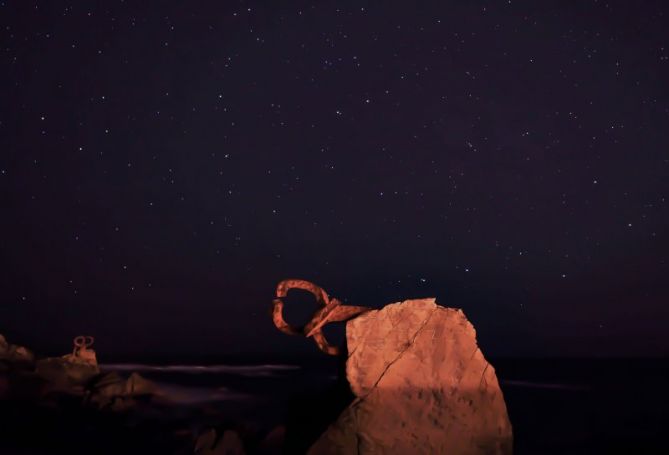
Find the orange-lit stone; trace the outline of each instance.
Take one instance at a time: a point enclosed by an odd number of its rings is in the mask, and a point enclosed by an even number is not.
[[[378,310],[366,313],[348,322],[346,329],[348,350],[347,377],[356,399],[310,449],[311,454],[385,453],[497,454],[512,454],[512,430],[505,404],[493,367],[487,362],[477,345],[475,329],[461,310],[438,306],[433,299],[421,299],[392,304]]]

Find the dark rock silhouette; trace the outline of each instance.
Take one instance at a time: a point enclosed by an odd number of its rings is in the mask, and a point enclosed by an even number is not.
[[[87,384],[93,377],[97,376],[100,372],[95,351],[89,349],[93,343],[93,338],[88,336],[79,336],[74,339],[74,348],[72,353],[59,357],[42,359],[36,362],[36,373],[49,383],[55,390],[64,390],[80,388]]]
[[[0,334],[0,364],[5,364],[4,369],[15,368],[31,368],[34,366],[35,358],[34,354],[28,349],[22,346],[10,344],[6,340],[3,335]]]
[[[268,432],[260,443],[258,449],[258,453],[280,453],[282,448],[285,443],[286,431],[286,427],[283,425],[278,425]]]
[[[346,345],[335,351],[349,354],[336,357],[340,370],[339,379],[324,391],[319,389],[300,391],[288,408],[283,423],[272,430],[247,427],[231,420],[222,426],[216,412],[182,408],[178,412],[198,419],[198,423],[174,420],[174,428],[157,416],[175,410],[175,391],[168,387],[163,390],[157,384],[133,372],[129,377],[113,372],[100,372],[91,337],[76,337],[72,354],[35,361],[30,350],[10,344],[0,337],[0,399],[7,397],[18,406],[19,393],[33,398],[21,402],[26,408],[67,412],[74,418],[96,419],[95,431],[120,433],[129,437],[135,426],[140,425],[145,445],[187,449],[189,453],[208,455],[256,453],[367,454],[376,453],[442,453],[507,455],[512,451],[512,432],[504,400],[495,373],[477,346],[475,330],[460,310],[439,307],[432,298],[391,304],[380,310],[352,307],[358,315],[346,323]],[[314,337],[325,323],[349,319],[351,310],[326,296],[311,329],[309,323],[300,334]],[[318,348],[330,354],[336,350],[324,338]],[[196,438],[194,428],[212,428]],[[119,448],[133,443],[118,441]]]
[[[90,382],[87,388],[86,403],[91,405],[100,409],[106,409],[114,411],[126,411],[136,406],[138,399],[147,399],[162,394],[156,384],[144,378],[137,373],[132,373],[127,380],[115,372],[100,374]]]

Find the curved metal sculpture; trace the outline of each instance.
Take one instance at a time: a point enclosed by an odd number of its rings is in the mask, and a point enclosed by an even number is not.
[[[75,337],[73,342],[74,346],[73,351],[73,356],[78,356],[81,351],[85,351],[89,348],[94,344],[94,337],[90,336],[82,336],[84,335]]]
[[[95,350],[90,349],[94,343],[95,339],[91,336],[82,336],[84,335],[75,337],[73,342],[74,346],[72,354],[65,357],[71,360],[88,363],[97,367],[97,360]]]
[[[276,327],[284,333],[291,335],[302,335],[308,338],[312,336],[320,350],[330,355],[336,355],[340,354],[340,348],[329,344],[322,331],[323,326],[331,322],[343,322],[370,310],[366,307],[343,305],[337,298],[330,298],[326,292],[319,286],[306,280],[294,279],[288,279],[280,282],[276,289],[276,297],[273,301],[273,321]],[[316,311],[309,322],[304,327],[296,327],[289,324],[283,319],[283,310],[284,304],[283,300],[291,289],[301,289],[309,292],[315,297],[317,304],[323,307]]]

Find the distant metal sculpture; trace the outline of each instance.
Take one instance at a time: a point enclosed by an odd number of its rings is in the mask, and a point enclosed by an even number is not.
[[[90,349],[94,343],[94,337],[90,336],[78,336],[73,340],[74,347],[71,356],[66,356],[73,360],[77,361],[84,361],[84,362],[97,365],[96,354],[94,350]]]
[[[340,354],[340,348],[329,344],[321,330],[327,323],[346,321],[371,309],[366,307],[343,305],[337,298],[330,298],[323,289],[315,284],[305,280],[294,279],[280,281],[276,289],[276,297],[273,301],[273,321],[276,327],[284,333],[291,335],[302,335],[308,338],[312,337],[321,351],[331,355],[336,355]],[[314,295],[317,303],[323,307],[316,311],[309,322],[303,327],[292,326],[283,319],[283,310],[284,304],[283,300],[291,289],[299,289],[307,291]]]
[[[73,339],[73,352],[59,357],[51,357],[38,360],[36,366],[36,372],[44,379],[51,383],[66,387],[74,385],[81,386],[85,384],[94,377],[100,373],[95,351],[91,348],[94,343],[94,338],[90,336],[79,336]]]

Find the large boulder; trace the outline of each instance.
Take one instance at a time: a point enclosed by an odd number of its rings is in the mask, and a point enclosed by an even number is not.
[[[138,398],[149,398],[163,395],[158,386],[154,383],[146,379],[137,373],[133,373],[126,379],[115,372],[98,375],[89,385],[87,390],[86,401],[90,404],[99,409],[109,409],[115,411],[126,411],[136,406]]]
[[[95,351],[87,348],[92,344],[92,337],[80,337],[75,338],[75,347],[73,353],[58,357],[48,358],[42,359],[37,362],[36,369],[37,373],[57,390],[66,389],[79,390],[100,373]],[[91,340],[86,345],[86,338]]]
[[[368,312],[348,322],[346,328],[348,354],[346,376],[356,398],[309,450],[309,454],[395,454],[399,453],[472,454],[512,454],[512,430],[505,404],[493,367],[487,362],[477,345],[474,328],[461,310],[439,307],[433,299],[421,299],[392,304],[378,310]]]

